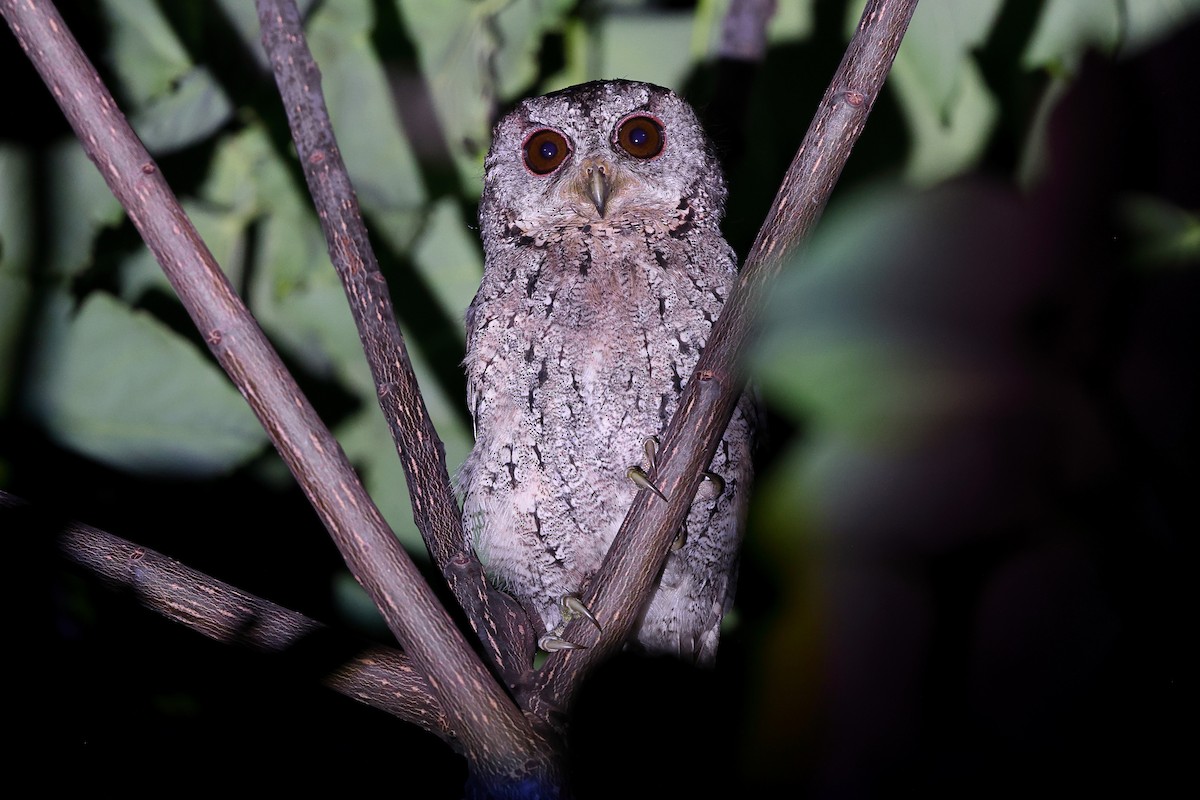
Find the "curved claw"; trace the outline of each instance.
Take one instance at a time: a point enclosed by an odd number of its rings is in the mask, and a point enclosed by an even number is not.
[[[641,488],[648,489],[665,502],[669,499],[653,484],[644,470],[637,466],[632,466],[627,469],[626,477]]]
[[[571,594],[567,594],[562,597],[560,602],[563,610],[564,619],[572,619],[576,617],[583,617],[590,621],[598,631],[602,632],[603,628],[594,615],[578,596]]]
[[[714,492],[714,496],[719,496],[724,493],[726,485],[725,481],[719,474],[707,471],[702,474],[703,479],[711,482]]]
[[[687,536],[685,528],[681,526],[670,546],[670,552],[678,552],[686,543]]]
[[[542,650],[549,653],[565,650],[571,650],[586,649],[586,647],[569,641],[564,639],[558,634],[554,632],[548,632],[539,638],[538,643],[538,647]]]
[[[647,463],[653,468],[655,460],[659,445],[659,439],[655,436],[651,436],[644,441],[644,451],[647,459]]]

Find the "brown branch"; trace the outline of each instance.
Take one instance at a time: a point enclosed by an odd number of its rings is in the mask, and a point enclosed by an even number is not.
[[[572,623],[563,635],[569,640],[587,648],[552,654],[539,674],[532,711],[552,721],[567,707],[577,687],[591,668],[614,653],[630,635],[642,608],[648,601],[675,533],[683,523],[704,471],[710,463],[745,384],[740,361],[756,323],[760,290],[795,252],[819,219],[888,73],[918,0],[870,0],[852,39],[798,151],[785,176],[772,207],[681,398],[679,408],[665,431],[652,480],[671,500],[665,505],[643,489],[635,500],[596,578],[590,583],[583,599],[605,626],[602,635],[580,620]]]
[[[400,456],[409,490],[414,518],[429,551],[505,683],[512,688],[529,682],[533,655],[533,632],[526,613],[511,597],[488,586],[482,566],[463,533],[461,515],[448,474],[443,447],[428,414],[399,329],[386,282],[369,241],[356,196],[338,148],[322,92],[320,74],[306,42],[298,10],[290,0],[257,0],[263,45],[270,58],[304,173],[328,244],[329,255],[343,285],[377,389],[378,400]]]
[[[404,653],[342,634],[304,615],[242,591],[154,551],[107,532],[76,521],[55,519],[0,489],[0,508],[5,516],[5,533],[51,540],[66,559],[90,571],[110,587],[133,592],[142,605],[215,641],[282,656],[285,665],[310,674],[333,690],[420,727],[455,745],[455,737],[431,687]]]
[[[761,62],[765,56],[767,45],[767,30],[768,24],[776,9],[777,0],[732,0],[722,20],[721,34],[716,54],[718,58],[750,62]]]
[[[405,650],[432,685],[452,727],[459,735],[477,781],[498,785],[534,774],[552,782],[555,769],[546,746],[476,656],[417,571],[363,488],[337,442],[322,423],[219,268],[167,184],[52,4],[46,0],[0,0],[0,11],[60,105],[83,146],[149,246],[217,360],[247,400],[334,539],[351,571],[365,588]]]

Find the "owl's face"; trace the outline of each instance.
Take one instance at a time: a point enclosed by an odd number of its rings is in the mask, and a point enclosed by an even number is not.
[[[524,101],[498,123],[485,164],[485,186],[480,218],[484,228],[515,225],[526,234],[554,228],[677,218],[687,212],[693,224],[719,224],[725,193],[719,165],[692,109],[670,90],[644,83],[615,80],[588,83]]]

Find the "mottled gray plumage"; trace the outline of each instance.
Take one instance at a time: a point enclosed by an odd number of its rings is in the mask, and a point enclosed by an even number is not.
[[[638,489],[626,474],[632,464],[649,470],[644,443],[664,430],[736,274],[735,254],[719,233],[726,191],[718,162],[691,108],[667,88],[616,80],[585,84],[522,102],[497,125],[486,163],[480,222],[486,259],[482,284],[467,313],[468,402],[475,422],[475,446],[463,468],[464,524],[489,573],[550,630],[561,623],[559,599],[580,592],[598,568]],[[690,513],[682,546],[668,557],[658,590],[640,625],[638,640],[646,650],[711,664],[722,618],[731,601],[751,473],[752,403],[744,397],[709,468],[725,482],[705,481]]]

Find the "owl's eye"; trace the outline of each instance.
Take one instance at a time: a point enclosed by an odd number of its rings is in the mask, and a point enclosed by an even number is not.
[[[658,121],[651,117],[642,115],[627,117],[617,128],[616,142],[630,155],[640,159],[649,159],[658,155],[662,150],[664,142],[663,130]]]
[[[569,146],[565,138],[558,132],[548,129],[542,129],[533,133],[526,141],[524,147],[525,162],[529,169],[537,175],[545,175],[551,173],[560,166],[565,159],[569,151]]]

